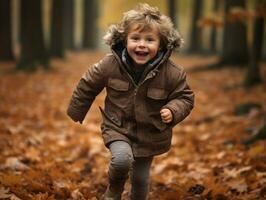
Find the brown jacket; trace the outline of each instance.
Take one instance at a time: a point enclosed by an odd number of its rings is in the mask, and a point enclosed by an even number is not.
[[[193,108],[194,100],[194,95],[186,81],[186,75],[183,69],[175,65],[169,58],[172,50],[168,50],[161,61],[136,85],[122,63],[121,58],[114,52],[106,56],[98,63],[91,66],[88,70],[82,77],[73,93],[67,112],[70,117],[75,121],[82,122],[93,101],[103,88],[106,88],[107,95],[105,99],[105,103],[104,110],[100,108],[103,118],[103,122],[101,126],[102,134],[104,142],[107,147],[110,142],[117,140],[122,140],[128,142],[132,147],[133,153],[135,157],[143,157],[161,154],[169,150],[171,145],[172,131],[173,126],[185,119]],[[163,123],[160,116],[160,110],[163,108],[169,108],[173,114],[173,121],[169,124]]]

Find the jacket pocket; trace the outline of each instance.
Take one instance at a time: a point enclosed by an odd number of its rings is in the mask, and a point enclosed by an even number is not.
[[[168,93],[168,91],[162,88],[155,88],[151,87],[153,88],[148,88],[147,93],[147,101],[146,106],[149,116],[154,127],[161,132],[167,129],[168,127],[168,125],[162,122],[161,116],[160,115],[160,111],[163,106],[167,103]]]
[[[115,106],[120,109],[123,110],[127,108],[132,101],[130,98],[131,93],[130,95],[129,86],[130,88],[129,82],[123,80],[117,79],[109,79],[107,85],[106,92],[107,90],[106,104],[106,108],[108,107]],[[104,109],[108,112],[109,114],[109,110],[108,109]],[[111,114],[115,113],[115,111],[112,111]]]
[[[165,89],[157,88],[148,88],[147,93],[147,97],[148,97],[155,100],[162,100],[167,99],[168,95],[168,93]]]
[[[115,90],[120,91],[128,91],[129,87],[129,82],[124,81],[119,79],[109,79],[108,82],[108,87],[109,87]]]
[[[107,114],[100,106],[99,108],[100,110],[104,119],[103,123],[104,121],[105,125],[107,123],[108,125],[108,122],[114,124],[119,127],[123,126],[122,125],[122,122],[121,117],[116,116],[118,115],[113,115]]]
[[[157,117],[151,116],[151,121],[155,128],[159,130],[161,132],[165,131],[168,127],[169,129],[169,126],[163,122],[162,121],[160,116]]]
[[[146,106],[147,110],[150,114],[154,114],[155,113],[159,114],[159,113],[161,109],[167,102],[168,95],[168,91],[164,89],[160,88],[148,88],[147,91]]]

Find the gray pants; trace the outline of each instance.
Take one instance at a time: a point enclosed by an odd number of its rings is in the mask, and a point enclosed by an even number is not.
[[[131,147],[127,142],[121,141],[116,141],[111,143],[109,147],[112,157],[109,166],[109,173],[108,171],[109,179],[109,185],[108,189],[113,192],[120,195],[123,191],[125,182],[128,178],[128,174],[130,174],[131,183],[131,187],[130,200],[144,200],[147,198],[149,190],[149,172],[153,157],[146,157],[134,158]]]

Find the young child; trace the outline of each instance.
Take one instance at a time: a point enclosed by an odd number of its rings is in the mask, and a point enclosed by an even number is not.
[[[169,58],[173,50],[180,47],[182,40],[169,18],[161,14],[157,8],[144,4],[139,4],[136,8],[125,13],[121,22],[110,27],[104,38],[107,44],[111,46],[112,53],[106,56],[99,62],[90,67],[80,80],[73,94],[67,113],[75,121],[82,122],[96,96],[105,88],[107,92],[104,109],[100,108],[103,119],[101,127],[104,143],[111,153],[111,158],[109,166],[109,184],[104,196],[105,200],[117,200],[121,198],[125,182],[130,175],[131,185],[130,200],[143,200],[147,198],[149,190],[149,172],[153,157],[166,152],[170,149],[172,134],[172,128],[188,116],[193,107],[194,95],[186,81],[186,75],[183,69],[172,62]]]

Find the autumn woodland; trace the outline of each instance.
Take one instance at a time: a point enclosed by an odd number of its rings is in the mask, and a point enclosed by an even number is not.
[[[23,200],[93,200],[102,199],[108,183],[107,171],[110,154],[103,144],[100,127],[102,120],[98,106],[103,106],[105,90],[98,95],[82,124],[75,123],[65,114],[72,92],[81,76],[89,66],[97,62],[109,51],[108,46],[103,44],[102,37],[110,24],[117,22],[121,19],[123,13],[141,2],[146,2],[153,6],[157,6],[162,12],[170,17],[186,42],[181,50],[172,54],[171,59],[187,71],[187,81],[195,93],[195,106],[190,116],[174,128],[171,150],[165,154],[155,157],[151,169],[151,178],[149,199],[154,200],[261,200],[266,199],[266,60],[265,20],[266,0],[260,0],[149,0],[143,1],[123,0],[0,0],[0,199]],[[122,199],[127,199],[131,184],[127,183]]]

